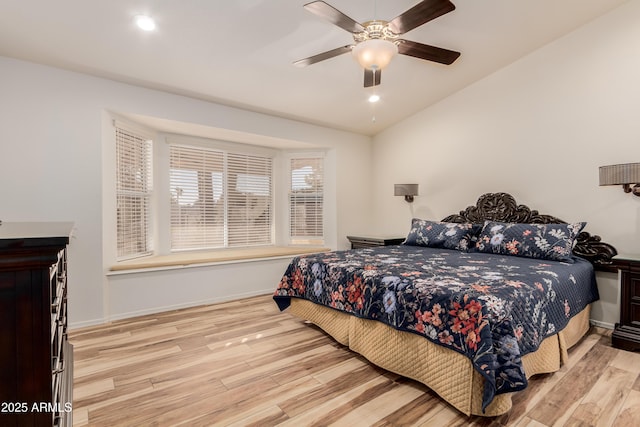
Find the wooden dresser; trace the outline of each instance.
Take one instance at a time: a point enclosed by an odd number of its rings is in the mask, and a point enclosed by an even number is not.
[[[72,426],[73,349],[67,339],[67,247],[73,223],[35,223],[3,222],[0,227],[0,426]]]
[[[616,324],[612,337],[612,346],[631,351],[636,351],[640,350],[640,255],[618,255],[613,258],[612,265],[620,270],[621,297],[620,302],[620,323]]]

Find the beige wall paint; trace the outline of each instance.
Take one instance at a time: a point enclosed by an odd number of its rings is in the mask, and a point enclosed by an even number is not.
[[[72,327],[101,323],[110,319],[200,303],[226,300],[273,291],[284,270],[282,260],[207,267],[165,273],[133,274],[127,276],[107,277],[107,252],[116,248],[108,230],[114,214],[104,204],[109,186],[105,179],[111,154],[108,113],[112,111],[176,121],[226,130],[236,136],[243,132],[268,139],[295,141],[298,146],[326,147],[332,164],[327,184],[334,187],[334,200],[326,201],[329,208],[328,217],[333,233],[326,238],[333,248],[347,248],[346,234],[363,232],[370,228],[370,215],[362,216],[362,210],[370,211],[370,172],[371,146],[369,137],[211,103],[7,58],[0,57],[0,138],[1,142],[0,169],[0,221],[75,221],[76,229],[69,250],[69,276],[70,322]],[[354,175],[351,170],[355,165],[361,173]]]
[[[624,194],[620,187],[598,187],[598,165],[640,161],[640,25],[640,1],[634,0],[427,109],[376,136],[373,151],[373,178],[375,223],[380,232],[406,234],[412,216],[437,220],[475,203],[477,197],[486,192],[509,192],[521,203],[569,221],[588,221],[586,230],[615,245],[619,251],[640,253],[640,198]],[[618,289],[615,274],[598,274],[602,300],[595,305],[592,319],[611,325],[618,320]],[[420,195],[412,206],[393,196],[393,183],[420,183]]]

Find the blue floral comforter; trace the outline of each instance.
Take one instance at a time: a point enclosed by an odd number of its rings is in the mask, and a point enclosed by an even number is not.
[[[470,358],[474,367],[486,378],[483,398],[483,410],[497,394],[526,389],[527,381],[521,362],[521,356],[536,350],[543,339],[560,331],[567,325],[571,317],[599,298],[593,267],[588,261],[575,257],[572,263],[481,253],[401,245],[322,253],[298,257],[290,263],[275,292],[274,299],[282,311],[289,306],[291,297],[301,298],[363,318],[381,321],[397,329],[421,335],[433,342],[456,351]]]

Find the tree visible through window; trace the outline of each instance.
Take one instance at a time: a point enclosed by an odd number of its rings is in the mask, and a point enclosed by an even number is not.
[[[310,157],[308,158],[292,158],[290,164],[290,181],[289,202],[290,216],[290,239],[292,244],[320,244],[324,243],[323,222],[323,192],[324,182],[323,157]]]
[[[171,235],[171,250],[202,249],[249,246],[272,244],[272,159],[268,157],[225,152],[220,150],[172,144],[170,148]]]

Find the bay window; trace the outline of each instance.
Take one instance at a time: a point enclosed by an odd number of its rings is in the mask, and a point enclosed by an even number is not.
[[[148,131],[138,131],[136,127],[114,122],[116,150],[115,199],[117,238],[116,262],[147,255],[168,255],[172,253],[190,251],[202,251],[261,246],[296,245],[324,245],[325,221],[325,173],[323,153],[293,153],[287,150],[171,134],[159,134]]]

